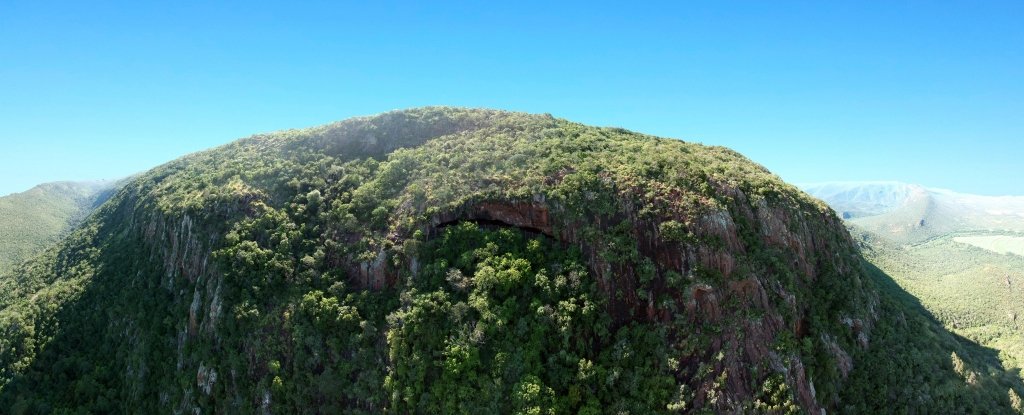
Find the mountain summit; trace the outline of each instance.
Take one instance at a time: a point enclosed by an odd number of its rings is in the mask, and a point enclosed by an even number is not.
[[[74,412],[213,413],[652,413],[709,411],[733,413],[872,412],[902,408],[1010,411],[1014,386],[985,352],[944,331],[862,261],[856,245],[831,209],[731,150],[648,136],[620,129],[591,127],[544,115],[452,108],[423,108],[352,119],[320,127],[259,135],[168,163],[133,179],[64,242],[19,269],[0,295],[0,405],[18,413]]]

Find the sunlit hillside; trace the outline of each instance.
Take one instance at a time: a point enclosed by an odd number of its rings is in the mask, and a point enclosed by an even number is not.
[[[847,215],[848,222],[862,243],[866,257],[914,295],[951,330],[1000,351],[1001,358],[1009,365],[1019,367],[1024,363],[1024,244],[1024,197],[998,197],[971,195],[896,183],[835,183],[827,185],[806,186],[806,190],[829,203],[836,211],[841,213],[878,199],[878,195],[894,196],[886,199],[887,207],[869,215]]]
[[[30,258],[54,242],[77,225],[96,207],[110,196],[114,182],[100,181],[96,182],[62,182],[43,184],[24,192],[0,197],[0,275],[17,264]]]

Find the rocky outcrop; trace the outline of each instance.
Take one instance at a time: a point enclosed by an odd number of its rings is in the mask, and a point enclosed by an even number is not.
[[[837,333],[822,333],[802,317],[807,311],[809,299],[797,297],[797,293],[779,283],[780,273],[793,271],[799,278],[797,285],[813,285],[825,267],[834,275],[854,272],[853,257],[839,255],[850,250],[853,243],[835,216],[815,210],[815,217],[806,217],[807,210],[784,201],[772,202],[762,199],[751,203],[741,189],[722,189],[738,202],[730,209],[712,210],[694,217],[663,218],[689,224],[690,241],[672,241],[658,235],[658,220],[636,216],[627,210],[621,217],[593,217],[581,219],[566,219],[561,206],[538,194],[529,200],[488,200],[472,202],[434,216],[424,229],[428,236],[447,226],[463,221],[472,221],[488,226],[513,227],[582,248],[592,274],[609,300],[608,309],[617,325],[636,320],[667,321],[680,309],[695,324],[726,324],[723,332],[701,356],[681,357],[698,361],[720,352],[727,356],[715,369],[717,373],[728,373],[728,383],[723,393],[736,403],[751,395],[749,366],[770,360],[785,377],[802,407],[809,412],[817,413],[823,410],[815,395],[815,387],[798,355],[780,356],[769,347],[786,331],[798,339],[815,332],[827,346],[844,378],[854,366],[851,356],[835,341]],[[585,235],[606,235],[611,227],[623,221],[629,221],[639,254],[655,264],[659,274],[654,280],[643,282],[634,264],[615,263],[604,255],[604,240]],[[399,254],[380,250],[374,260],[361,262],[358,269],[359,283],[368,288],[378,289],[393,283],[401,270],[415,268],[415,257],[404,257],[405,266],[394,266],[386,259]],[[781,256],[787,269],[754,270],[740,267],[741,262],[763,247]],[[848,326],[862,348],[868,347],[869,325],[860,317],[851,319]],[[665,283],[667,271],[676,272],[691,283],[681,292]],[[752,313],[761,317],[735,322],[737,316]],[[654,298],[675,298],[675,304],[655,303]],[[711,384],[698,385],[698,396],[709,391]],[[760,247],[749,245],[753,235]],[[823,225],[830,235],[814,227]],[[752,228],[744,228],[738,223],[753,224]],[[647,292],[643,298],[637,291]]]

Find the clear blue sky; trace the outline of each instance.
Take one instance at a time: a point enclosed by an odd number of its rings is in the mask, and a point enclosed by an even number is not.
[[[898,180],[983,194],[1024,194],[1024,2],[718,2],[629,2],[624,5],[509,2],[444,3],[340,2],[271,5],[171,2],[146,6],[135,3],[10,1],[0,2],[0,194],[23,190],[46,181],[115,178],[141,171],[186,154],[259,132],[316,125],[353,116],[424,105],[488,107],[546,113],[590,124],[619,126],[647,133],[733,147],[792,182],[844,180]]]

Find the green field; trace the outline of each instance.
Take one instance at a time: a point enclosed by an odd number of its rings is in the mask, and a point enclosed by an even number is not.
[[[957,242],[966,244],[1000,254],[1012,254],[1020,256],[1024,256],[1024,237],[1003,235],[988,235],[984,236],[969,236],[955,237],[953,240]]]

